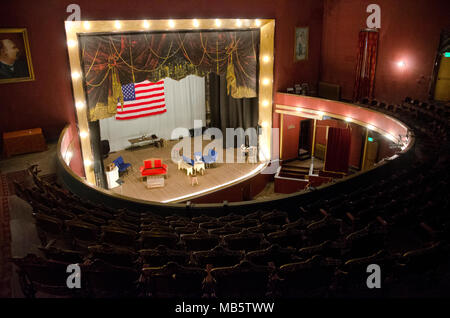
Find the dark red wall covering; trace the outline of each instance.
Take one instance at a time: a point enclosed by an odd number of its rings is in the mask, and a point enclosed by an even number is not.
[[[450,10],[450,2],[446,0],[394,0],[324,0],[324,21],[322,43],[321,80],[339,84],[342,88],[342,98],[352,99],[357,52],[358,34],[360,30],[366,28],[366,20],[369,15],[366,11],[367,6],[373,2],[381,6],[381,24],[375,83],[375,98],[391,102],[398,102],[407,96],[423,100],[427,99],[430,79],[441,30],[445,27],[450,27],[450,20],[447,15]],[[401,72],[396,63],[401,60],[405,60],[406,66]]]
[[[283,0],[279,1],[267,0],[231,0],[227,1],[209,0],[175,0],[157,1],[135,0],[126,1],[118,0],[99,1],[81,0],[74,2],[81,6],[81,20],[196,18],[276,18],[275,51],[275,67],[274,92],[298,82],[307,82],[314,83],[318,81],[320,57],[323,11],[323,2],[314,0]],[[69,16],[65,8],[74,1],[46,0],[29,1],[21,0],[3,2],[0,14],[0,27],[25,27],[28,31],[32,60],[36,77],[35,81],[0,85],[0,90],[2,113],[0,117],[0,132],[37,127],[42,127],[47,139],[56,139],[64,126],[68,123],[75,123],[75,117],[64,26],[64,20]],[[305,61],[294,63],[294,34],[296,26],[310,26],[310,36],[309,59]]]

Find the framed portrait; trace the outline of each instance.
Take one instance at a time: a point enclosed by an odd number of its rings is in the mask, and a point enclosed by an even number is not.
[[[11,83],[16,82],[31,81],[35,79],[33,69],[27,33],[26,28],[10,28],[6,29],[0,29],[0,83]]]
[[[306,60],[308,59],[309,33],[309,29],[310,28],[306,27],[295,28],[295,35],[294,56],[294,61],[299,61]]]

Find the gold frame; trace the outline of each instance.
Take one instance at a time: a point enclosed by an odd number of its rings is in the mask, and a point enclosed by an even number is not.
[[[0,28],[0,34],[11,33],[21,33],[22,35],[23,42],[26,56],[26,60],[28,69],[29,76],[27,77],[10,78],[4,79],[0,79],[0,83],[13,83],[18,82],[31,81],[35,80],[34,70],[33,69],[30,50],[28,37],[26,28]]]
[[[167,19],[165,20],[112,20],[90,21],[65,21],[65,26],[74,97],[74,105],[78,105],[76,109],[79,131],[84,137],[89,130],[87,105],[83,81],[79,74],[82,75],[78,34],[88,34],[102,32],[138,32],[161,31],[202,30],[221,30],[259,28],[260,32],[259,75],[259,90],[258,94],[259,108],[259,124],[262,128],[262,133],[259,137],[259,160],[266,163],[271,159],[272,137],[271,131],[272,125],[273,83],[274,49],[274,39],[275,19],[220,19],[220,23],[215,19]],[[86,182],[93,187],[96,183],[93,167],[93,154],[89,138],[85,137],[80,139],[82,153],[86,178]]]
[[[307,61],[309,56],[309,27],[297,27],[295,28],[294,37],[294,62],[305,61]],[[306,30],[306,51],[305,58],[303,59],[298,59],[297,56],[297,30],[302,30]]]

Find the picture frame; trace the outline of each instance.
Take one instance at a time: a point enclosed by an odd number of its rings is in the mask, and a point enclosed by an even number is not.
[[[9,83],[29,81],[33,81],[35,78],[32,63],[27,31],[27,28],[0,28],[0,83]]]
[[[294,55],[294,61],[301,61],[306,60],[308,59],[309,43],[309,27],[297,27],[299,28],[295,28]]]

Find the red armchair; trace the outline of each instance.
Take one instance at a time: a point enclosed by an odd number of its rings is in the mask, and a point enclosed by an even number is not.
[[[152,158],[154,159],[150,159],[144,160],[144,166],[140,166],[141,177],[144,177],[152,175],[164,175],[164,179],[165,177],[166,179],[167,175],[168,168],[166,164],[162,164],[162,159],[156,158]]]

